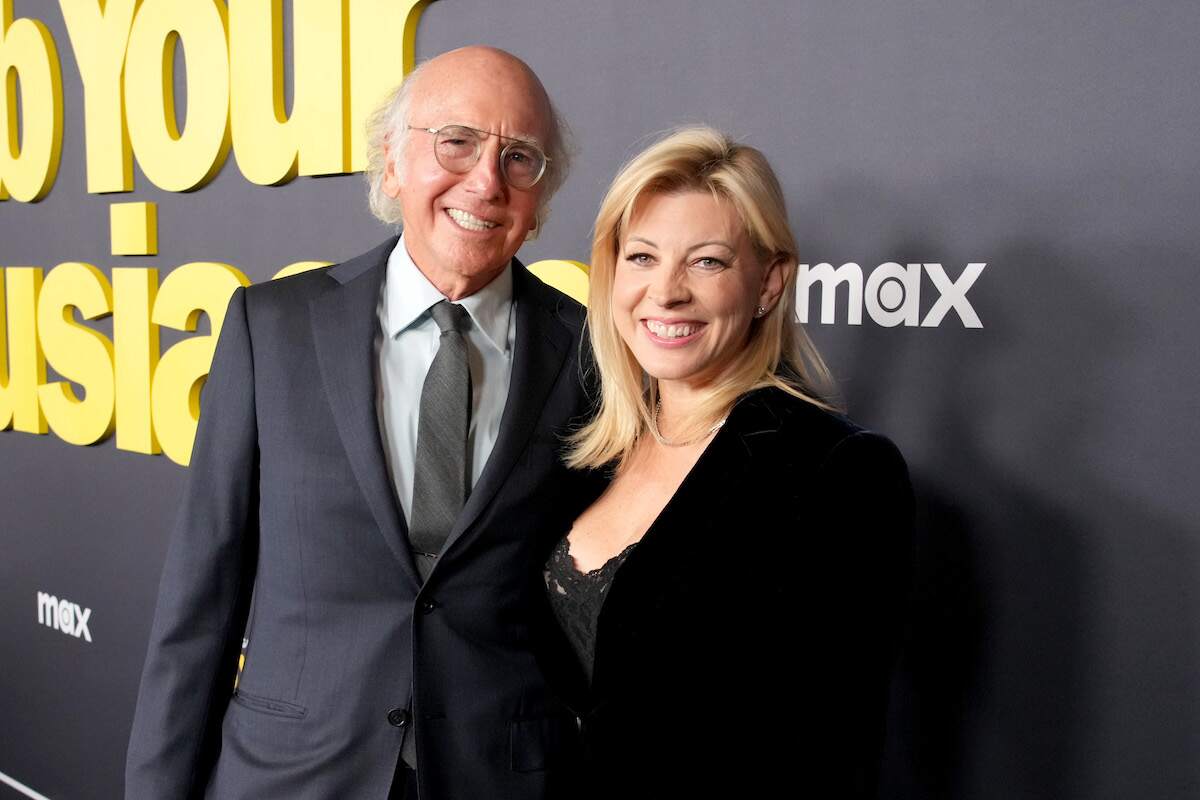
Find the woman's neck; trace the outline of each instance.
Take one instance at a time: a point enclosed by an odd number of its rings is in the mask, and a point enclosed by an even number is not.
[[[683,437],[694,436],[699,428],[706,428],[718,421],[714,419],[702,419],[697,416],[711,395],[711,389],[708,385],[696,386],[677,381],[659,381],[657,392],[658,399],[655,420],[659,435],[668,440]]]

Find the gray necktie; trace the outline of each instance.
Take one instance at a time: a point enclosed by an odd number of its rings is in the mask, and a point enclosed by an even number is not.
[[[431,313],[441,332],[439,347],[425,379],[420,404],[409,539],[418,569],[423,579],[427,577],[451,530],[467,498],[469,487],[467,468],[467,442],[471,404],[471,387],[467,343],[463,333],[471,323],[468,313],[462,306],[443,300],[431,307]]]

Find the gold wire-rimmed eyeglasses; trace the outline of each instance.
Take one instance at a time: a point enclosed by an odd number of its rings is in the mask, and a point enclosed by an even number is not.
[[[479,160],[483,142],[491,135],[506,143],[499,153],[500,171],[507,184],[515,189],[530,189],[542,178],[549,160],[539,146],[531,142],[457,124],[451,124],[436,128],[430,128],[408,125],[407,129],[427,132],[434,136],[434,151],[437,162],[445,169],[453,173],[462,174],[471,170]]]

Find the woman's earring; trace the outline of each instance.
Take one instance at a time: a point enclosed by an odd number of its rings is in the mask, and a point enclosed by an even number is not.
[[[760,305],[756,308],[755,315],[754,313],[755,318],[760,318],[765,315],[767,311],[766,307]]]

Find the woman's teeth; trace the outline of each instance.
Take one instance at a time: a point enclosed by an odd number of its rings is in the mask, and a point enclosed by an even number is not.
[[[476,231],[484,231],[497,227],[498,223],[491,222],[479,218],[467,212],[457,209],[447,209],[448,215],[460,226],[466,229]]]
[[[659,338],[682,338],[690,336],[699,330],[700,326],[696,324],[675,324],[669,325],[653,320],[647,320],[645,324],[649,331]]]

